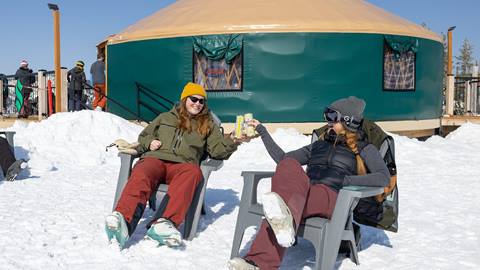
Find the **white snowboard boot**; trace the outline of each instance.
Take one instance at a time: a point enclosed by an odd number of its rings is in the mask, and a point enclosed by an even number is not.
[[[5,178],[6,181],[12,181],[16,180],[17,177],[20,172],[28,167],[28,163],[23,159],[18,159],[12,164],[10,166],[7,170]]]
[[[125,220],[123,216],[120,212],[114,211],[112,214],[108,215],[105,219],[105,229],[109,241],[112,241],[113,237],[117,241],[121,249],[123,248],[128,240],[129,237],[128,230]]]
[[[170,220],[163,218],[159,218],[149,229],[147,232],[147,236],[152,239],[156,241],[161,245],[166,245],[170,247],[177,247],[182,245],[182,238],[181,234]]]
[[[262,195],[263,211],[266,219],[273,231],[276,237],[278,244],[284,247],[289,247],[294,244],[295,240],[295,232],[293,222],[293,218],[290,211],[288,207],[281,197],[277,193],[273,192],[269,192]]]

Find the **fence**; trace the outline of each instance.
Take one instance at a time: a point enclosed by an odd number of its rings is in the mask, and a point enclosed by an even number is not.
[[[6,76],[8,82],[6,88],[4,85],[7,94],[3,96],[7,98],[4,102],[3,111],[0,113],[5,117],[17,117],[19,112],[17,110],[15,103],[16,94],[15,91],[16,82],[15,75]],[[47,93],[47,88],[43,86],[39,88],[39,83],[38,72],[32,74],[35,76],[35,82],[31,85],[32,91],[29,97],[29,99],[31,106],[31,115],[38,115],[39,107],[39,92],[43,91]],[[83,91],[83,102],[84,108],[91,109],[92,107],[94,96],[94,90],[90,88],[85,88]],[[51,81],[53,96],[55,97],[55,71],[43,71],[45,76],[45,85],[48,85],[48,81]],[[47,115],[46,111],[42,112],[42,117],[46,117]],[[46,94],[41,96],[47,98]],[[68,93],[65,90],[64,94]]]
[[[6,97],[5,105],[2,112],[3,116],[8,117],[17,117],[18,113],[15,103],[16,94],[15,91],[16,82],[15,75],[7,75],[7,91],[8,95],[5,95]],[[39,89],[38,84],[38,72],[34,73],[35,79],[34,83],[31,85],[32,91],[29,97],[29,99],[31,106],[31,115],[38,115],[38,91],[47,91],[47,89]],[[55,75],[54,71],[44,71],[45,77],[46,77],[46,81],[51,80],[52,84],[52,89],[54,93]]]
[[[472,115],[476,116],[480,115],[480,77],[455,77],[454,100],[454,115]]]

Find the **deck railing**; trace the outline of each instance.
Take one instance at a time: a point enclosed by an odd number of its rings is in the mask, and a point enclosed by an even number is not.
[[[480,115],[480,77],[457,76],[455,78],[454,101],[454,115],[471,115],[476,116]]]

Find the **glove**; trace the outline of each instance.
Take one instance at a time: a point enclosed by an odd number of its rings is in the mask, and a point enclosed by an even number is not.
[[[133,155],[138,155],[137,147],[139,146],[139,142],[129,143],[123,139],[116,139],[111,145],[107,146],[107,151],[108,149],[108,147],[116,146],[119,152],[128,154]]]

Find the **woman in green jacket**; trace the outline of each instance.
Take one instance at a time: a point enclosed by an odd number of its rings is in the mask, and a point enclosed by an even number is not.
[[[139,134],[139,141],[142,154],[141,158],[135,165],[113,213],[106,217],[105,227],[109,240],[116,239],[122,249],[143,214],[148,199],[161,183],[169,184],[168,194],[169,202],[161,218],[155,221],[147,232],[148,236],[162,244],[176,246],[181,244],[181,235],[177,228],[183,221],[193,198],[197,186],[201,181],[203,176],[199,166],[200,160],[206,151],[213,159],[227,159],[237,148],[237,144],[229,137],[225,138],[220,128],[213,120],[206,103],[207,99],[206,93],[202,86],[190,82],[185,85],[180,98],[180,103],[168,112],[162,113]]]

